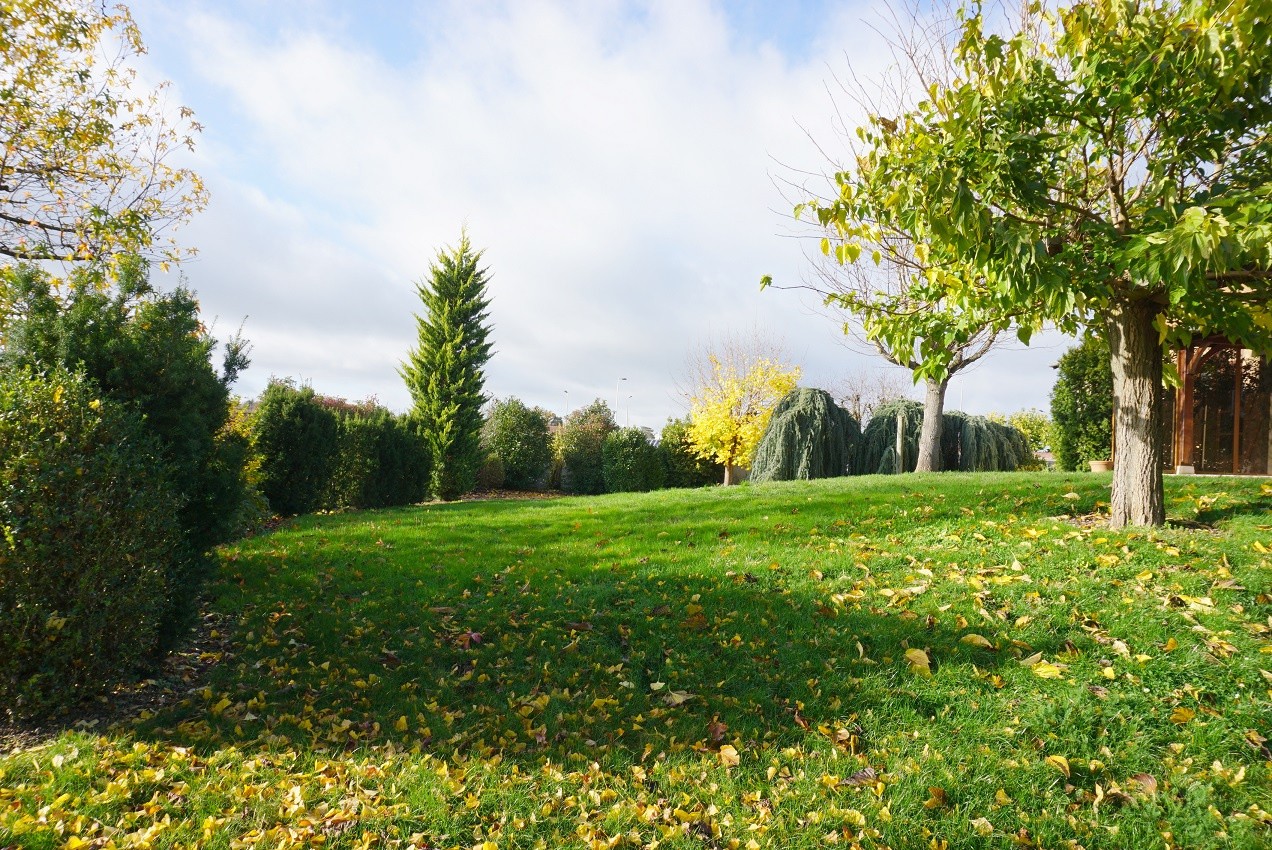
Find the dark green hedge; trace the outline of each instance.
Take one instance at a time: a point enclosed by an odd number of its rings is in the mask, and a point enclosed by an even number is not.
[[[46,714],[70,706],[132,673],[156,649],[160,626],[170,607],[169,580],[188,553],[177,515],[181,504],[156,440],[149,437],[139,416],[106,398],[82,376],[55,369],[45,374],[23,370],[0,370],[0,634],[0,713],[20,717]]]

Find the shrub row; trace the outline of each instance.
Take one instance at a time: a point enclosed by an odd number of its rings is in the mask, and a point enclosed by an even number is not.
[[[428,482],[428,452],[423,439],[410,418],[396,415],[372,403],[354,404],[318,395],[311,389],[275,379],[261,395],[249,423],[255,449],[259,455],[261,487],[271,509],[281,515],[293,515],[325,509],[388,507],[422,501]]]

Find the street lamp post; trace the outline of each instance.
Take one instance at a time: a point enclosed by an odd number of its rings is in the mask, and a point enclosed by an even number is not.
[[[564,425],[566,417],[568,414],[569,402],[568,400],[569,394],[568,390],[563,390],[564,400],[564,406],[561,421],[562,425]]]
[[[617,415],[620,404],[621,383],[629,380],[625,377],[620,377],[616,383],[616,390],[614,414]]]
[[[630,427],[630,404],[631,400],[634,396],[630,394],[627,398],[626,413],[626,427]]]

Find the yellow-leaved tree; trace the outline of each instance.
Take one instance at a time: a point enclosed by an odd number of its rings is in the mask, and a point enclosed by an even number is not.
[[[691,367],[691,386],[685,393],[690,403],[690,423],[687,435],[690,446],[698,455],[724,465],[724,485],[735,483],[738,470],[749,468],[753,454],[768,424],[772,411],[780,400],[795,387],[801,374],[799,368],[786,365],[778,347],[756,335],[748,339],[730,337],[713,350],[706,350]]]
[[[169,106],[164,99],[164,86],[148,90],[140,84],[130,61],[145,51],[137,27],[126,9],[88,0],[8,0],[0,4],[0,261],[105,261],[132,252],[167,261],[180,252],[160,235],[204,206],[207,195],[196,173],[170,163],[172,153],[191,146],[198,127],[188,109]]]

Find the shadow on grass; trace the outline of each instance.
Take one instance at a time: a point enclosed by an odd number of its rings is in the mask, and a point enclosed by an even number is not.
[[[397,747],[556,762],[607,753],[622,760],[686,747],[787,745],[824,735],[826,746],[862,747],[885,730],[870,728],[875,714],[903,723],[976,710],[977,693],[993,691],[990,672],[1013,656],[964,644],[969,627],[920,598],[900,607],[861,585],[870,572],[854,533],[865,528],[879,546],[892,539],[897,552],[872,552],[870,563],[905,562],[904,546],[964,518],[1055,513],[1072,482],[979,476],[956,492],[932,493],[923,476],[859,482],[852,503],[823,497],[825,488],[777,484],[713,494],[673,493],[602,500],[437,505],[343,517],[310,518],[228,554],[222,608],[242,612],[233,655],[213,671],[207,689],[136,727],[134,734],[207,751],[223,746],[339,750],[392,742]],[[904,657],[909,649],[924,650],[937,680],[947,664],[959,670],[957,686],[917,676]],[[1054,654],[1070,635],[1042,629],[1035,649]]]

